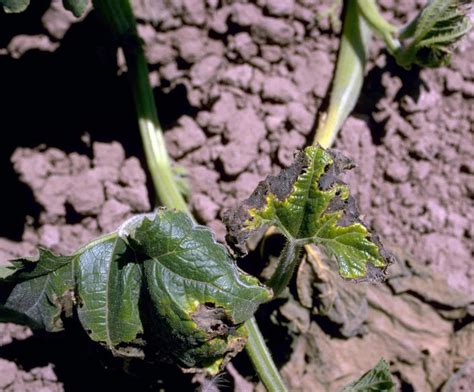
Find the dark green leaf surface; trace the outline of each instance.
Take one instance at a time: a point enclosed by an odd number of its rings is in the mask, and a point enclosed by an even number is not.
[[[251,318],[259,305],[271,299],[271,292],[260,284],[257,279],[239,271],[224,247],[216,242],[210,230],[202,226],[195,225],[185,213],[160,210],[153,220],[145,219],[133,235],[133,240],[144,255],[144,277],[152,305],[152,319],[157,321],[158,327],[157,332],[163,340],[173,343],[174,355],[187,366],[193,366],[209,357],[220,357],[230,350],[230,346],[241,340],[239,336],[232,333],[232,328]]]
[[[5,12],[10,13],[16,13],[24,11],[28,6],[30,4],[30,0],[0,0],[0,4],[2,5]]]
[[[28,262],[28,266],[10,277],[12,281],[20,282],[13,289],[5,304],[5,307],[25,315],[31,319],[38,326],[52,332],[58,331],[62,329],[62,322],[60,318],[61,314],[66,307],[72,309],[72,299],[69,294],[74,289],[74,282],[72,257],[68,258],[59,257],[57,263],[54,263],[51,252],[45,251],[41,252],[38,260],[31,269],[31,261]]]
[[[89,3],[89,0],[63,0],[63,4],[66,9],[72,12],[74,16],[78,17],[82,16],[86,9]]]
[[[395,392],[395,385],[392,380],[389,367],[387,363],[382,359],[381,359],[375,367],[366,373],[358,380],[348,385],[341,390],[341,392]]]
[[[185,366],[203,367],[215,374],[231,357],[242,349],[246,341],[244,322],[252,317],[258,306],[271,298],[272,292],[255,278],[240,272],[224,247],[216,242],[211,231],[205,227],[195,225],[185,213],[161,210],[154,215],[134,217],[121,226],[118,232],[97,239],[70,256],[59,256],[42,249],[37,260],[21,259],[13,261],[14,273],[6,269],[3,273],[6,277],[0,280],[0,292],[10,291],[5,300],[0,301],[0,320],[25,322],[24,316],[28,317],[28,324],[54,332],[62,329],[62,317],[72,315],[75,306],[81,324],[92,340],[100,343],[119,356],[135,356],[144,354],[135,347],[143,335],[146,340],[156,344],[156,352]],[[147,319],[147,326],[141,323]]]
[[[353,167],[353,163],[347,158],[333,151],[324,149],[319,146],[306,147],[294,164],[301,168],[297,176],[294,167],[285,170],[277,177],[269,177],[266,181],[261,183],[252,196],[240,206],[238,212],[227,214],[226,218],[230,233],[245,238],[241,233],[252,231],[263,225],[275,225],[291,241],[300,244],[314,244],[323,246],[328,253],[335,256],[339,265],[339,272],[342,277],[356,279],[366,277],[369,271],[372,278],[381,273],[389,262],[389,258],[382,249],[376,237],[370,234],[367,228],[358,218],[358,212],[347,185],[338,178],[339,174]],[[286,182],[289,177],[295,177],[290,188]],[[282,186],[288,189],[284,192],[279,191]]]
[[[77,295],[79,303],[78,310],[79,318],[85,330],[89,332],[91,339],[95,341],[105,343],[109,349],[113,349],[120,344],[133,341],[139,333],[144,332],[141,324],[138,305],[141,285],[141,275],[140,266],[131,259],[131,254],[126,252],[126,243],[120,238],[116,236],[87,249],[81,254],[77,264]]]

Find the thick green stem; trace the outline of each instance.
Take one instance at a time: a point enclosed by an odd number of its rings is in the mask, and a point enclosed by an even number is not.
[[[156,192],[160,200],[165,206],[186,212],[192,216],[178,188],[171,166],[171,161],[167,152],[161,128],[157,116],[154,98],[148,77],[148,69],[142,46],[138,37],[135,19],[128,0],[94,0],[95,8],[121,41],[127,63],[129,80],[133,93],[142,140],[148,165]],[[270,392],[284,392],[286,389],[256,323],[254,317],[245,323],[248,333],[248,341],[246,349],[259,377]]]
[[[302,246],[294,243],[294,241],[288,241],[281,253],[278,262],[276,270],[271,277],[265,284],[273,289],[274,297],[277,297],[288,285],[293,275],[296,266],[300,260]]]
[[[248,355],[261,380],[269,392],[286,392],[287,390],[285,385],[272,359],[271,354],[268,349],[254,317],[252,318],[245,323],[248,334],[248,342],[245,348]]]
[[[124,51],[128,69],[128,75],[136,109],[141,136],[148,166],[153,182],[156,193],[162,204],[170,208],[174,208],[189,213],[187,205],[180,192],[174,177],[170,158],[167,152],[162,130],[157,116],[154,98],[148,77],[148,68],[143,49],[137,32],[135,19],[130,4],[128,0],[94,0],[94,6],[116,35]]]
[[[347,2],[340,45],[337,62],[336,70],[331,89],[329,106],[327,112],[321,115],[317,130],[315,135],[314,144],[319,143],[322,147],[327,148],[331,146],[335,139],[340,129],[350,113],[354,108],[360,94],[362,87],[371,34],[371,30],[359,12],[356,0],[351,0]]]

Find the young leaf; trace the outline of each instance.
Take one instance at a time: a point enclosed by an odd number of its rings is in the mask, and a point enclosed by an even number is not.
[[[312,146],[299,153],[293,165],[276,176],[270,176],[260,183],[252,195],[237,208],[226,213],[224,218],[229,231],[228,240],[240,251],[244,250],[244,242],[251,232],[263,225],[274,225],[292,242],[299,244],[314,244],[323,246],[330,255],[334,255],[338,262],[340,275],[345,278],[357,279],[364,278],[375,280],[382,280],[384,270],[391,261],[391,257],[382,247],[376,235],[370,233],[364,224],[359,220],[357,208],[346,184],[339,179],[339,175],[354,166],[351,160],[332,150],[325,150],[319,146]]]
[[[472,25],[465,11],[461,0],[431,0],[427,6],[421,10],[420,14],[401,32],[400,38],[409,41],[408,45],[402,47],[395,53],[395,57],[398,63],[405,67],[409,67],[413,64],[429,67],[437,67],[445,65],[450,62],[451,52],[451,46],[471,29]]]
[[[185,213],[166,210],[159,210],[153,220],[146,218],[130,237],[130,242],[142,254],[143,262],[144,278],[151,303],[151,318],[156,324],[155,332],[167,347],[173,347],[172,355],[180,362],[188,366],[205,365],[212,366],[216,358],[219,364],[227,354],[234,354],[243,347],[244,339],[235,327],[252,317],[258,306],[271,298],[271,292],[259,283],[257,279],[239,271],[224,247],[216,242],[211,231],[203,226],[195,225]]]
[[[75,17],[79,17],[82,16],[88,6],[89,0],[63,0],[63,4],[64,8],[72,12]]]
[[[392,380],[388,364],[382,358],[375,367],[367,372],[358,380],[344,387],[340,392],[395,392],[395,385]]]
[[[30,0],[0,0],[0,4],[2,5],[5,12],[8,13],[17,13],[22,12],[29,6]]]

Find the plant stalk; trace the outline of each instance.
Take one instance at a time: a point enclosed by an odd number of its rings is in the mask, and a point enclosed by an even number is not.
[[[248,342],[245,348],[248,355],[259,377],[269,392],[286,392],[287,389],[282,379],[274,362],[254,317],[253,317],[244,324],[248,332]]]
[[[156,192],[162,204],[169,208],[174,208],[185,212],[192,216],[178,188],[171,166],[171,161],[167,152],[162,130],[157,116],[154,98],[148,77],[148,69],[142,46],[137,32],[135,19],[130,5],[129,0],[93,0],[95,8],[120,40],[124,51],[128,69],[128,74],[133,95],[144,149],[148,166]],[[286,388],[273,361],[269,351],[258,328],[256,321],[253,317],[245,323],[248,333],[248,342],[245,348],[257,373],[269,392],[285,392]]]
[[[300,260],[302,246],[297,244],[293,241],[288,241],[282,251],[278,261],[276,270],[271,277],[265,284],[273,289],[274,297],[277,297],[288,285],[293,275],[296,266]]]
[[[349,0],[346,3],[343,27],[335,74],[331,89],[329,105],[327,112],[320,115],[320,120],[315,135],[313,144],[319,144],[324,148],[329,148],[333,143],[340,129],[350,113],[354,109],[362,88],[366,63],[368,54],[368,48],[371,36],[371,32],[370,28],[359,12],[357,0]]]
[[[94,0],[94,5],[96,10],[106,22],[119,40],[124,52],[128,69],[128,76],[133,95],[138,122],[147,163],[156,193],[161,203],[167,207],[186,212],[191,215],[187,205],[178,188],[171,165],[171,160],[166,149],[163,133],[156,112],[156,106],[151,86],[149,82],[148,68],[141,42],[137,32],[135,17],[128,0]]]

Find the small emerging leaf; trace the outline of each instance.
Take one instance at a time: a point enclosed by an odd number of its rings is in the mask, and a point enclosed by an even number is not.
[[[395,392],[395,385],[393,381],[391,376],[389,367],[385,360],[381,359],[375,367],[366,373],[358,380],[344,387],[340,392]]]
[[[373,280],[382,280],[384,270],[391,261],[391,257],[382,247],[377,237],[369,232],[365,225],[359,220],[357,208],[346,184],[339,179],[339,175],[354,166],[351,160],[332,150],[325,150],[319,146],[312,146],[299,153],[293,165],[276,176],[270,176],[260,183],[252,195],[237,208],[226,213],[224,218],[229,231],[228,240],[240,251],[244,250],[244,242],[251,232],[263,225],[274,225],[292,242],[303,244],[314,244],[323,246],[330,255],[334,255],[338,262],[340,275],[345,278],[356,279],[365,278]]]
[[[431,0],[427,6],[421,10],[420,14],[401,32],[400,38],[409,42],[406,46],[402,47],[395,53],[395,57],[398,63],[403,66],[408,68],[413,64],[429,67],[437,67],[446,65],[450,61],[451,53],[451,46],[463,36],[471,29],[472,25],[466,13],[465,7],[460,0]]]
[[[22,12],[29,6],[30,2],[30,0],[0,0],[0,4],[2,5],[5,12],[8,13],[17,13]]]

